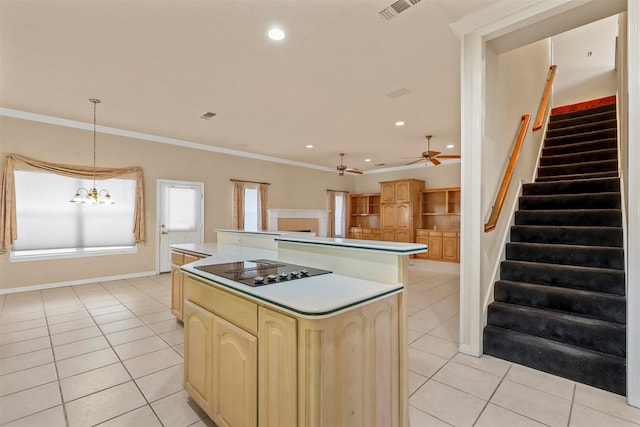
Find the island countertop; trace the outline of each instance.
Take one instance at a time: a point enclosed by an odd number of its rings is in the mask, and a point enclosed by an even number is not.
[[[401,292],[405,289],[402,283],[387,284],[331,273],[283,283],[278,283],[254,287],[247,285],[197,269],[196,266],[247,260],[247,257],[226,257],[223,261],[216,257],[202,259],[181,267],[183,271],[209,282],[213,286],[217,286],[261,303],[273,306],[300,317],[313,318],[327,317],[361,304]]]

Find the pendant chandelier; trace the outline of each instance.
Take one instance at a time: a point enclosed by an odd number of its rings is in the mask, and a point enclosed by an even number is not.
[[[91,189],[79,188],[73,198],[70,202],[76,203],[97,205],[95,204],[102,204],[109,205],[114,203],[111,199],[108,190],[104,189],[98,190],[96,186],[96,105],[101,102],[99,99],[91,98],[88,100],[94,104],[93,125],[93,186]]]

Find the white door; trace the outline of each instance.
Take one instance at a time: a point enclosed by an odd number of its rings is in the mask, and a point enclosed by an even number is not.
[[[203,227],[204,207],[204,183],[198,182],[163,180],[158,180],[158,219],[159,263],[159,272],[169,272],[171,267],[170,245],[182,243],[199,243],[203,241],[204,233]]]

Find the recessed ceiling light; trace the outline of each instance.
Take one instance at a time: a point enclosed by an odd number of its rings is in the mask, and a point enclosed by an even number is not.
[[[305,148],[311,148],[315,147],[311,144],[309,144],[305,146],[307,147]]]
[[[403,121],[398,121],[394,124],[399,127],[401,126],[404,126],[405,124],[405,122]]]
[[[368,158],[363,161],[367,162],[371,162],[371,159]]]
[[[451,149],[455,147],[455,146],[456,145],[450,144],[446,146],[446,148]]]
[[[271,40],[278,41],[283,40],[286,36],[284,31],[280,28],[276,27],[272,27],[268,32],[268,36]]]

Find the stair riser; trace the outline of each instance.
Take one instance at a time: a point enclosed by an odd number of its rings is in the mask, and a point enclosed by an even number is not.
[[[551,211],[547,210],[541,211],[516,211],[515,216],[515,225],[537,225],[560,226],[599,226],[622,227],[622,216],[620,210],[615,209],[613,210],[588,210],[566,211]]]
[[[621,296],[625,296],[625,276],[623,271],[617,270],[601,270],[585,269],[569,266],[558,266],[550,264],[539,264],[508,261],[502,261],[500,268],[500,276],[502,280],[522,282],[572,289],[606,293]]]
[[[543,182],[551,182],[571,180],[595,179],[602,178],[614,178],[618,177],[618,172],[617,171],[601,172],[591,173],[575,175],[561,175],[545,177],[537,177],[536,182],[540,183]]]
[[[551,245],[541,248],[536,245],[532,245],[518,242],[512,242],[506,244],[506,259],[553,264],[569,265],[602,268],[608,268],[624,270],[624,254],[622,248],[593,247],[575,246]]]
[[[575,316],[569,316],[557,313],[500,303],[492,303],[488,309],[488,324],[494,326],[512,330],[591,350],[605,353],[620,357],[626,357],[626,328],[619,324],[588,319]]]
[[[609,129],[598,131],[585,133],[572,135],[549,138],[545,138],[544,146],[545,148],[576,143],[588,142],[596,140],[613,138],[617,138],[617,133],[616,129]]]
[[[557,166],[568,165],[583,162],[590,162],[606,160],[617,160],[617,149],[613,148],[614,149],[601,150],[582,152],[552,156],[543,156],[540,160],[540,166]]]
[[[550,120],[548,127],[548,129],[553,130],[561,128],[576,126],[582,124],[586,124],[590,123],[617,119],[617,115],[615,110],[605,112],[583,116],[575,117],[571,119],[559,120],[556,118],[559,116],[550,116],[555,117],[553,121]]]
[[[617,125],[616,120],[597,121],[588,123],[577,124],[577,123],[572,126],[565,126],[547,130],[546,137],[551,138],[562,136],[593,132],[605,130],[616,129]]]
[[[617,160],[602,160],[604,161],[577,163],[577,164],[554,166],[542,166],[538,168],[538,177],[555,176],[573,174],[587,174],[597,172],[616,172],[618,168],[618,164]]]
[[[603,228],[593,227],[570,228],[568,227],[546,227],[524,226],[512,226],[509,239],[513,242],[546,243],[551,244],[598,246],[623,247],[623,235],[622,228],[602,227]]]
[[[580,351],[570,346],[565,346],[540,338],[527,336],[489,326],[484,329],[484,353],[556,375],[622,395],[626,394],[626,365],[622,359],[593,352]]]
[[[619,193],[597,193],[599,194],[579,195],[569,195],[567,194],[555,196],[523,196],[519,198],[519,209],[523,210],[566,209],[620,209],[621,205]]]
[[[603,139],[603,140],[565,145],[561,145],[553,147],[543,148],[542,153],[542,157],[559,155],[572,154],[579,152],[595,151],[609,149],[617,149],[617,139]]]
[[[561,122],[561,121],[570,120],[577,118],[583,117],[588,118],[592,118],[596,115],[608,112],[616,112],[616,104],[609,104],[569,112],[557,114],[552,114],[550,117],[550,123]]]
[[[501,280],[495,283],[494,292],[494,300],[500,302],[545,310],[555,310],[620,324],[624,325],[626,321],[626,306],[624,297],[601,293],[580,291],[566,288],[556,288],[524,283],[517,283]]]
[[[532,183],[523,185],[522,193],[524,196],[535,195],[547,195],[570,194],[596,193],[603,192],[620,192],[620,182],[618,178],[605,178],[603,179],[596,179],[547,183]]]

